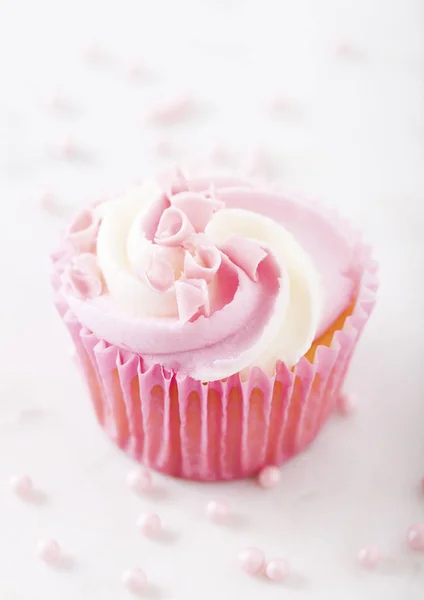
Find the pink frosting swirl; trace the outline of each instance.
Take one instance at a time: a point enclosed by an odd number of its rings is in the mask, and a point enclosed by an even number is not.
[[[182,375],[208,380],[221,379],[260,362],[284,326],[287,330],[287,362],[295,362],[307,350],[316,332],[316,312],[308,288],[300,302],[293,294],[299,293],[299,282],[310,265],[288,232],[285,246],[280,244],[281,228],[269,219],[257,217],[259,230],[256,236],[252,212],[229,210],[225,201],[225,190],[239,190],[238,181],[212,187],[210,182],[192,187],[180,175],[177,179],[165,181],[165,189],[152,185],[107,204],[90,220],[87,215],[76,220],[76,233],[87,230],[87,242],[80,244],[82,253],[93,250],[92,237],[95,226],[97,238],[95,249],[99,273],[92,269],[88,280],[79,274],[68,280],[65,292],[72,310],[86,327],[108,342],[140,354],[146,364],[159,364]],[[294,253],[296,266],[284,263],[283,253]],[[269,356],[263,365],[275,367],[275,361],[286,356]],[[302,261],[301,277],[292,275]],[[308,272],[304,279],[308,287],[313,278]],[[246,235],[240,228],[245,221]],[[232,224],[234,231],[226,229]]]

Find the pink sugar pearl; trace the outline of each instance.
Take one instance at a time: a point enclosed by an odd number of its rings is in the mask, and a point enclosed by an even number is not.
[[[268,466],[263,468],[260,472],[258,476],[258,480],[260,487],[268,489],[274,487],[280,482],[281,476],[279,468],[275,466]]]
[[[420,522],[411,526],[408,531],[407,536],[407,540],[408,544],[412,550],[417,551],[424,552],[424,522]]]
[[[267,562],[265,570],[266,575],[269,579],[273,581],[280,582],[286,579],[289,573],[289,566],[286,560],[276,558],[278,559],[273,559]]]
[[[128,77],[134,82],[142,79],[146,74],[146,70],[144,66],[139,62],[135,62],[131,64],[130,64],[127,69]]]
[[[338,400],[338,409],[341,414],[347,416],[355,412],[357,403],[356,397],[354,394],[346,393],[342,393]]]
[[[162,525],[160,517],[155,513],[145,513],[140,515],[137,521],[137,527],[142,534],[144,535],[153,537],[158,535],[162,530]]]
[[[239,562],[241,567],[243,571],[249,574],[253,575],[257,574],[261,572],[264,566],[265,562],[265,558],[264,554],[261,550],[256,548],[251,547],[246,549],[239,554]]]
[[[127,483],[130,488],[135,492],[141,494],[148,492],[152,489],[152,479],[150,471],[146,468],[143,467],[130,472],[127,477]]]
[[[49,540],[39,540],[37,547],[37,553],[40,559],[47,564],[53,565],[58,563],[61,555],[60,547],[56,540],[51,539]]]
[[[367,569],[372,569],[377,566],[381,559],[381,553],[378,547],[374,545],[370,545],[363,548],[359,551],[357,556],[359,564],[363,567]]]
[[[228,519],[229,513],[229,508],[227,502],[218,498],[217,500],[211,500],[207,503],[206,508],[206,514],[209,519],[215,522],[219,523],[223,522]]]
[[[23,498],[28,498],[31,494],[34,488],[33,483],[30,477],[26,475],[17,475],[11,478],[10,484],[11,488],[15,494]]]
[[[158,140],[155,145],[155,149],[157,154],[162,157],[169,157],[172,153],[172,147],[169,141],[167,140]]]
[[[143,592],[145,588],[147,583],[147,579],[146,575],[142,569],[138,568],[128,569],[123,572],[121,579],[124,586],[131,592],[137,594]]]

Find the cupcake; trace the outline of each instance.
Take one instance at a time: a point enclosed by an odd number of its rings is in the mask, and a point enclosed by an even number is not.
[[[55,304],[74,342],[82,373],[87,383],[97,420],[114,442],[139,462],[170,475],[197,480],[228,480],[251,476],[267,465],[279,465],[308,446],[337,404],[353,350],[372,311],[377,287],[376,270],[370,251],[346,222],[316,204],[303,202],[238,179],[220,178],[186,178],[177,171],[163,174],[114,199],[80,212],[69,226],[58,251],[53,255]]]

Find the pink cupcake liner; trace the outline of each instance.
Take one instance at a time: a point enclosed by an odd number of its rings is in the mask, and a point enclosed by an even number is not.
[[[291,371],[282,363],[277,363],[275,376],[268,376],[259,367],[252,368],[246,382],[237,373],[225,380],[205,383],[167,371],[160,364],[146,369],[141,356],[123,350],[100,339],[81,324],[70,310],[59,290],[63,261],[60,256],[54,257],[55,272],[52,281],[56,294],[57,309],[72,337],[83,374],[88,385],[97,420],[112,440],[137,461],[172,476],[205,481],[237,479],[253,475],[266,465],[279,465],[306,448],[313,440],[336,405],[353,352],[374,306],[377,287],[377,264],[371,260],[370,248],[362,244],[346,223],[331,215],[334,222],[355,245],[358,288],[351,315],[346,318],[343,328],[334,332],[330,346],[318,345],[312,364],[304,356]]]

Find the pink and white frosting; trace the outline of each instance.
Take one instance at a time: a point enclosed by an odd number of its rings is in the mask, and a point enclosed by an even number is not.
[[[71,309],[84,326],[108,342],[141,355],[146,364],[159,364],[182,375],[209,381],[220,379],[257,365],[272,374],[279,359],[291,367],[306,353],[315,338],[329,326],[347,305],[353,293],[353,281],[349,276],[349,251],[343,238],[315,212],[276,194],[257,189],[237,180],[187,180],[179,173],[172,177],[149,181],[119,198],[102,204],[77,216],[66,234],[67,263],[62,278],[62,288]]]

